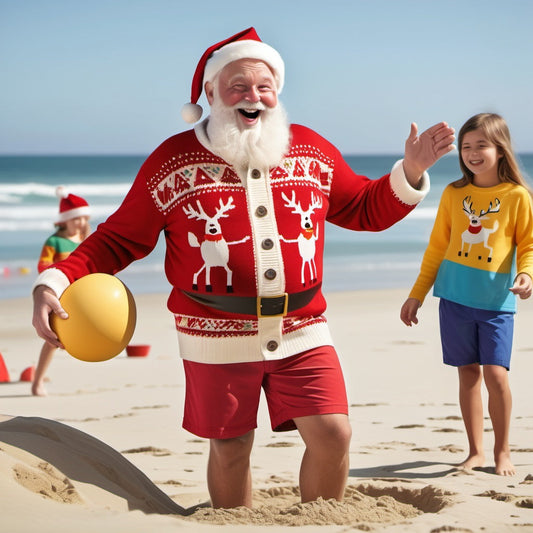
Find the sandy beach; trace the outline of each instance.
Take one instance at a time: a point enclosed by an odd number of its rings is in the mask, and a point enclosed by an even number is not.
[[[216,531],[230,525],[232,531],[291,531],[293,526],[305,526],[305,532],[384,531],[388,532],[478,532],[533,531],[533,414],[531,385],[533,373],[533,301],[519,302],[510,378],[514,401],[511,431],[512,457],[518,473],[512,477],[495,476],[492,456],[493,436],[486,406],[486,468],[465,472],[454,467],[466,457],[467,444],[458,404],[456,370],[442,365],[437,316],[437,300],[429,296],[420,313],[420,325],[407,329],[397,317],[408,290],[364,291],[329,294],[327,315],[346,376],[353,432],[350,474],[344,502],[322,501],[301,505],[298,494],[298,469],[304,445],[296,432],[272,433],[266,408],[262,402],[252,458],[255,509],[216,510],[209,508],[205,477],[208,443],[181,429],[184,381],[173,322],[162,295],[137,295],[138,323],[132,342],[152,345],[148,357],[127,357],[124,353],[105,363],[84,363],[58,351],[51,365],[46,398],[31,397],[30,383],[18,380],[24,368],[36,364],[41,343],[31,328],[31,299],[1,300],[0,349],[12,381],[0,384],[0,530],[11,533],[37,531],[41,533],[137,532]]]

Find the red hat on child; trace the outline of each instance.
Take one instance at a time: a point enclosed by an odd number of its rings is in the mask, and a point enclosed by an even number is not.
[[[88,202],[81,197],[73,194],[69,194],[63,186],[59,186],[56,190],[57,197],[60,198],[59,211],[59,215],[57,223],[61,223],[74,218],[82,216],[90,216],[90,210]]]
[[[201,95],[205,83],[213,80],[218,72],[228,64],[237,60],[247,58],[261,60],[268,64],[273,71],[277,84],[278,93],[281,93],[284,83],[284,63],[279,53],[272,47],[261,41],[254,28],[251,27],[208,48],[201,57],[193,77],[191,91],[191,102],[184,105],[182,109],[182,118],[189,123],[194,123],[201,119],[203,109],[197,102]]]

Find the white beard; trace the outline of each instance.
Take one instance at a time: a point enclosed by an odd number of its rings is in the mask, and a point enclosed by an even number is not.
[[[211,107],[211,112],[207,126],[207,132],[212,151],[240,171],[250,167],[269,168],[277,166],[288,151],[290,139],[290,130],[286,114],[283,107],[279,102],[275,108],[269,108],[260,103],[243,105],[241,103],[233,107],[225,106],[219,96],[215,94],[215,99]],[[239,106],[248,109],[261,109],[260,117],[258,123],[254,127],[240,129],[237,115]]]

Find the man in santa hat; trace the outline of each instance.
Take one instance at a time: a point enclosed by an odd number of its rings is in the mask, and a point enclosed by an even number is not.
[[[200,60],[193,79],[190,102],[182,112],[188,122],[197,122],[203,113],[197,102],[204,90],[211,108],[210,116],[191,129],[167,139],[146,159],[121,207],[66,260],[41,274],[35,285],[34,327],[49,342],[61,345],[48,323],[50,312],[66,318],[58,299],[69,283],[92,272],[115,273],[153,250],[162,231],[166,240],[166,275],[173,288],[167,304],[174,317],[187,381],[183,428],[210,441],[207,479],[213,507],[251,506],[252,494],[250,459],[260,393],[265,390],[273,431],[298,430],[306,446],[300,473],[301,499],[305,502],[320,497],[342,499],[348,473],[351,427],[342,372],[323,313],[326,307],[321,288],[325,221],[354,230],[381,231],[407,215],[426,194],[430,185],[425,170],[453,148],[454,131],[443,122],[418,135],[415,123],[405,144],[405,155],[386,176],[374,180],[355,174],[335,147],[309,128],[289,124],[278,98],[284,83],[284,63],[277,51],[261,41],[252,27],[208,48]]]

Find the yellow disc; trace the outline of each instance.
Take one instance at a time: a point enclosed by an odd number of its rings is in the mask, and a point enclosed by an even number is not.
[[[61,304],[69,316],[66,320],[51,314],[51,326],[68,353],[78,359],[90,362],[104,361],[113,358],[121,352],[129,342],[133,334],[136,323],[136,308],[134,299],[128,288],[117,278],[111,275],[100,273],[95,273],[82,277],[70,285],[64,292],[60,299]]]

